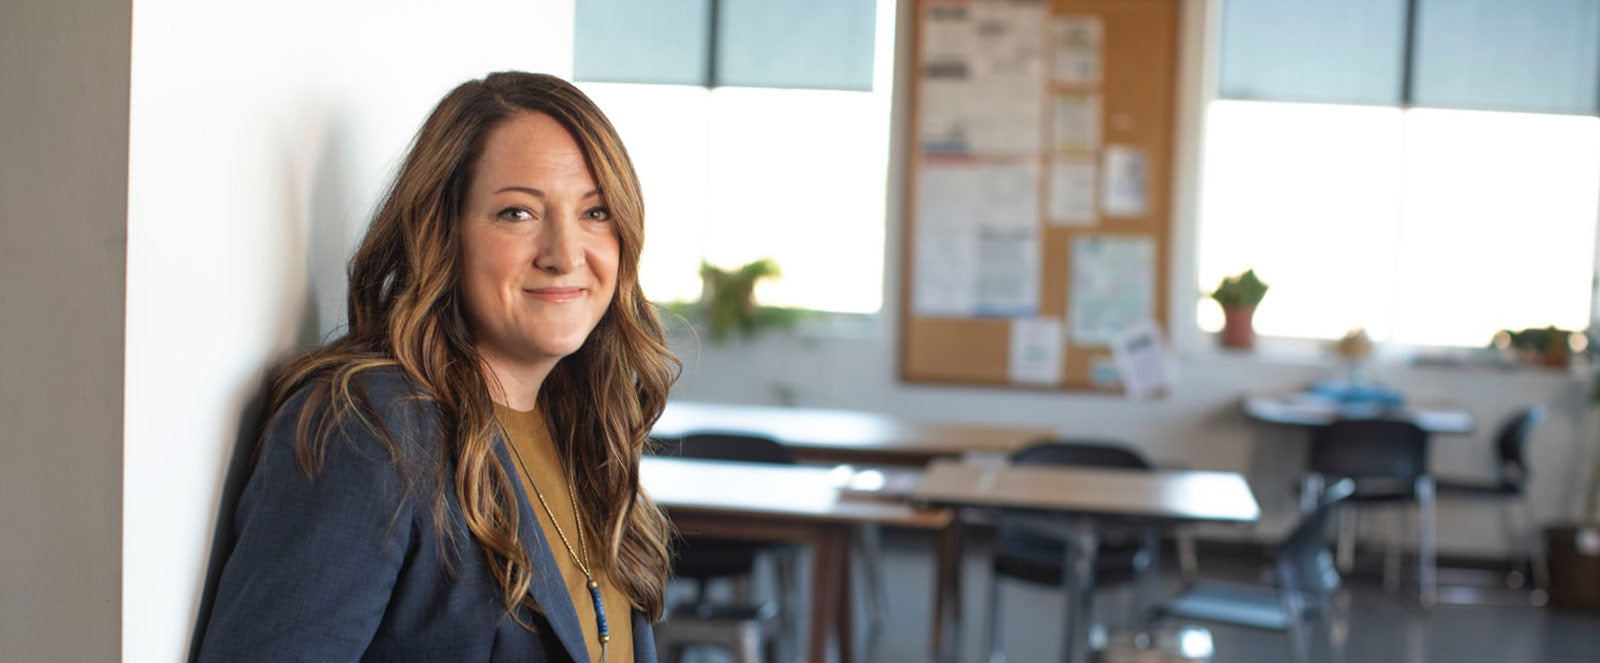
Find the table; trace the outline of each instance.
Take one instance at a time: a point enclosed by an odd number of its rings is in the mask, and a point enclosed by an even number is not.
[[[1342,406],[1330,400],[1311,396],[1300,392],[1291,393],[1246,395],[1242,400],[1242,409],[1248,417],[1261,422],[1311,427],[1325,425],[1342,418],[1384,418],[1408,420],[1430,433],[1471,434],[1475,428],[1475,419],[1470,412],[1452,405],[1436,403],[1427,403],[1395,409],[1377,407],[1369,404],[1350,404]]]
[[[1055,466],[979,465],[942,460],[931,463],[913,495],[915,501],[937,505],[1018,508],[1056,514],[1069,544],[1065,548],[1064,565],[1068,598],[1067,623],[1064,630],[1063,661],[1082,661],[1086,655],[1087,625],[1098,541],[1096,527],[1105,521],[1128,522],[1161,526],[1201,522],[1246,524],[1258,521],[1261,511],[1244,477],[1236,473],[1199,471],[1152,471]]]
[[[802,461],[815,462],[922,466],[934,458],[958,457],[971,452],[1004,455],[1042,439],[1056,437],[1057,431],[1049,428],[915,422],[874,413],[841,410],[717,404],[671,401],[651,432],[654,436],[673,438],[696,432],[729,432],[766,436],[794,449]]]
[[[641,484],[654,501],[664,509],[678,532],[740,540],[801,542],[812,546],[813,563],[808,635],[810,662],[827,662],[831,645],[841,663],[851,661],[849,546],[853,527],[866,523],[932,530],[938,535],[930,648],[935,652],[945,651],[947,624],[959,620],[959,526],[948,508],[915,508],[903,502],[849,497],[840,492],[841,476],[834,468],[655,457],[642,459]]]

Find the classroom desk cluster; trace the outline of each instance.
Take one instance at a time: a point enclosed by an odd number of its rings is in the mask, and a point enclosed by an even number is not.
[[[974,456],[1002,457],[1029,444],[1056,435],[1053,430],[909,422],[871,413],[673,402],[653,430],[656,437],[671,439],[704,432],[735,433],[767,437],[792,448],[806,465],[772,465],[661,457],[647,458],[641,472],[645,488],[682,533],[736,540],[801,542],[811,547],[813,562],[807,660],[851,662],[849,541],[854,527],[868,524],[935,531],[935,601],[929,629],[931,651],[944,660],[952,660],[958,631],[963,509],[1024,509],[1042,514],[1071,539],[1062,568],[1073,570],[1067,588],[1070,606],[1063,626],[1064,660],[1084,660],[1087,635],[1085,614],[1093,584],[1098,526],[1111,522],[1161,527],[1203,522],[1245,524],[1257,521],[1260,509],[1243,476],[1230,472],[1152,471],[1026,466],[962,460]],[[898,466],[864,488],[856,478],[859,473],[834,463]]]

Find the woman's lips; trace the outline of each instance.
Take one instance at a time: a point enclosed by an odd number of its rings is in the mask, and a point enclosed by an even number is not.
[[[561,303],[575,301],[581,299],[586,292],[586,288],[578,287],[546,287],[548,288],[524,289],[524,293],[537,299],[555,303]]]

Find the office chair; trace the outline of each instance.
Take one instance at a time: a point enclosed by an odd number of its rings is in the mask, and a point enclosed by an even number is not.
[[[1533,603],[1540,606],[1548,599],[1549,577],[1547,557],[1533,517],[1528,491],[1530,472],[1526,457],[1527,439],[1548,417],[1548,410],[1542,405],[1534,405],[1518,411],[1503,421],[1495,436],[1496,476],[1492,479],[1445,479],[1437,481],[1437,491],[1441,497],[1490,498],[1500,500],[1500,519],[1503,536],[1507,542],[1520,540],[1525,563],[1533,575]],[[1508,573],[1507,584],[1513,588],[1522,588],[1528,584],[1520,566]],[[1522,521],[1520,529],[1513,526],[1511,508],[1513,501],[1518,505]]]
[[[778,598],[783,607],[775,613],[786,635],[794,633],[795,546],[788,544],[721,540],[687,534],[678,540],[673,561],[673,576],[694,581],[697,597],[691,602],[673,606],[669,619],[681,622],[676,626],[667,628],[670,642],[663,648],[675,656],[682,647],[695,643],[725,646],[743,661],[751,651],[764,651],[772,658],[772,645],[765,639],[775,612],[769,605],[750,603],[749,583],[758,557],[764,554],[775,555],[778,568]],[[673,457],[773,464],[794,464],[798,462],[792,450],[769,438],[745,434],[707,432],[690,434],[675,440],[663,440],[658,455]],[[718,579],[733,580],[737,602],[729,604],[710,600],[707,593],[709,583]]]
[[[1277,548],[1273,563],[1274,587],[1212,581],[1190,582],[1175,595],[1148,611],[1147,622],[1170,618],[1237,625],[1261,629],[1286,631],[1294,660],[1303,663],[1310,660],[1310,638],[1304,627],[1309,617],[1317,617],[1324,627],[1330,625],[1333,608],[1332,595],[1339,585],[1339,573],[1327,549],[1326,538],[1329,521],[1339,506],[1356,492],[1355,481],[1341,478],[1320,492],[1315,506],[1305,514]]]
[[[1038,518],[1025,512],[1002,509],[995,516],[995,549],[992,565],[993,575],[988,594],[989,617],[986,634],[990,663],[1000,663],[1005,659],[1000,640],[1002,616],[999,588],[1001,577],[1008,577],[1040,585],[1059,586],[1063,584],[1062,562],[1066,544],[1059,536],[1042,532],[1028,525],[1029,520]],[[1100,441],[1054,440],[1033,444],[1012,454],[1010,461],[1018,465],[1049,465],[1149,470],[1151,465],[1136,452],[1120,444]],[[1122,531],[1106,530],[1097,552],[1095,574],[1097,582],[1124,583],[1139,578],[1154,567],[1159,539],[1153,529],[1131,526]]]
[[[1435,485],[1428,471],[1429,434],[1410,421],[1375,419],[1353,419],[1337,421],[1314,430],[1311,443],[1308,475],[1303,479],[1302,496],[1322,494],[1321,487],[1330,480],[1348,478],[1354,480],[1354,492],[1347,501],[1354,504],[1415,503],[1417,510],[1418,532],[1418,599],[1423,606],[1433,605],[1436,597],[1435,532]],[[1353,567],[1355,522],[1349,510],[1344,510],[1339,517],[1337,557],[1340,570],[1347,572]],[[1388,532],[1383,575],[1385,590],[1396,591],[1399,585],[1400,557],[1400,537],[1391,526]]]

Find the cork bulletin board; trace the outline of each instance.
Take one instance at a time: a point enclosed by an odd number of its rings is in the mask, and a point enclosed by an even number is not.
[[[1113,391],[1123,388],[1108,346],[1132,328],[1165,330],[1172,233],[1171,204],[1179,24],[1178,0],[918,0],[912,50],[914,59],[901,296],[901,379],[911,382]]]

